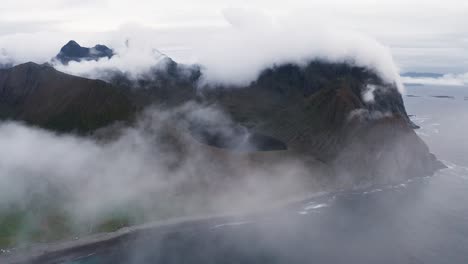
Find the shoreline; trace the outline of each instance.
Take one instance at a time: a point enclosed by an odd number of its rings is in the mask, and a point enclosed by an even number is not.
[[[89,251],[90,247],[97,248],[108,247],[122,240],[131,238],[147,231],[166,230],[180,226],[190,225],[194,225],[202,223],[209,223],[215,226],[220,224],[224,224],[233,220],[248,216],[252,216],[288,206],[293,204],[331,194],[333,192],[327,191],[323,191],[295,197],[259,209],[255,211],[231,213],[196,216],[170,218],[170,219],[154,221],[149,223],[122,228],[113,232],[93,234],[76,239],[36,244],[10,249],[4,249],[8,253],[0,253],[0,263],[11,264],[34,263],[48,263],[44,260],[58,258],[62,255],[72,254],[75,252]],[[337,193],[341,190],[335,190]]]

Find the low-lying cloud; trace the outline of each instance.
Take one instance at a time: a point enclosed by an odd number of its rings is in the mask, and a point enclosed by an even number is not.
[[[468,85],[468,73],[463,73],[465,74],[446,74],[441,77],[436,78],[422,77],[417,78],[415,77],[402,77],[402,81],[407,84],[415,84],[430,85],[453,86],[464,86]]]
[[[69,135],[58,135],[51,132],[11,122],[0,123],[0,214],[8,214],[13,210],[31,212],[31,222],[40,225],[47,221],[50,214],[62,214],[78,233],[85,232],[82,227],[95,226],[120,214],[127,216],[134,224],[156,219],[163,219],[177,216],[196,215],[247,211],[269,206],[286,198],[311,191],[317,186],[300,160],[283,158],[277,162],[265,164],[251,162],[248,155],[203,146],[191,137],[187,127],[191,120],[209,119],[213,122],[227,123],[230,119],[217,109],[190,103],[179,108],[170,110],[154,109],[148,110],[135,127],[122,128],[114,140],[104,142],[91,138],[85,138]]]

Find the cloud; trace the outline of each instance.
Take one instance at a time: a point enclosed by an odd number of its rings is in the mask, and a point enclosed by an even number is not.
[[[72,34],[66,34],[54,32],[37,32],[33,33],[21,33],[10,35],[0,36],[0,47],[4,50],[5,54],[13,60],[17,64],[32,61],[39,63],[43,63],[49,61],[51,57],[55,56],[59,51],[62,45],[64,45],[70,38]]]
[[[307,193],[314,189],[314,181],[299,159],[284,159],[265,165],[249,162],[249,155],[241,155],[201,145],[188,134],[188,126],[192,119],[202,119],[220,123],[229,122],[229,118],[217,109],[190,103],[181,107],[169,110],[157,109],[148,110],[135,127],[123,128],[114,140],[103,142],[96,139],[57,134],[12,122],[0,123],[0,213],[4,214],[13,208],[19,210],[34,211],[31,222],[41,224],[48,214],[62,212],[71,226],[80,232],[89,225],[94,227],[120,213],[127,215],[136,223],[179,216],[248,211],[272,205],[284,199]]]
[[[468,73],[463,73],[465,74],[447,74],[441,77],[437,78],[424,78],[406,77],[402,77],[402,81],[407,84],[416,84],[431,85],[452,86],[467,86],[468,84]]]
[[[275,64],[292,63],[303,64],[310,60],[317,58],[333,62],[349,61],[361,66],[373,69],[388,83],[399,82],[398,70],[388,49],[373,39],[356,32],[339,30],[325,27],[327,21],[313,21],[308,24],[306,18],[299,19],[290,17],[268,23],[263,14],[258,14],[251,11],[230,9],[227,13],[228,21],[235,20],[231,27],[220,33],[199,43],[195,48],[199,63],[205,67],[205,73],[206,82],[237,85],[244,85],[256,79],[260,72],[264,69]],[[257,25],[251,21],[263,20],[265,22]]]
[[[255,80],[262,70],[275,64],[292,63],[303,65],[311,60],[318,59],[334,62],[347,62],[374,70],[385,82],[394,83],[402,90],[398,69],[393,60],[390,50],[373,39],[357,32],[342,30],[322,26],[328,23],[319,19],[311,21],[307,18],[285,17],[275,19],[259,11],[248,9],[228,9],[224,11],[226,19],[231,25],[216,30],[186,37],[178,35],[172,37],[184,42],[191,54],[184,61],[202,65],[203,83],[242,86]],[[161,62],[161,56],[155,54],[155,44],[160,37],[149,29],[132,25],[121,28],[118,34],[111,36],[111,42],[116,43],[118,56],[113,58],[79,63],[72,63],[68,66],[57,65],[58,69],[73,74],[98,77],[96,73],[116,68],[126,72],[131,72],[133,76]],[[130,46],[121,46],[126,40],[130,41]]]
[[[362,97],[364,102],[369,103],[373,103],[375,101],[375,97],[374,92],[378,87],[377,87],[374,85],[367,85],[366,89],[362,92]]]
[[[57,24],[57,21],[42,21],[40,22],[36,21],[33,23],[30,21],[21,21],[17,22],[13,21],[9,21],[1,20],[0,18],[0,36],[4,35],[8,35],[15,34],[19,32],[26,33],[34,33],[42,31],[49,29]]]
[[[356,120],[363,121],[373,121],[391,117],[394,115],[390,112],[372,111],[370,111],[367,109],[360,108],[354,110],[350,112],[347,118],[348,121],[352,121]]]
[[[7,53],[4,49],[0,49],[0,69],[3,66],[7,67],[11,67],[11,64],[12,66],[14,62],[13,60]]]
[[[253,9],[231,8],[227,8],[222,11],[223,16],[227,23],[237,28],[256,28],[260,29],[267,28],[272,26],[274,22],[271,16],[265,13],[260,10]]]
[[[3,27],[8,31],[14,31],[13,35],[31,32],[31,29],[44,22],[44,17],[56,22],[40,29],[47,32],[74,33],[108,32],[117,30],[120,25],[131,22],[154,28],[185,28],[185,34],[193,34],[192,30],[198,31],[202,27],[207,31],[225,25],[226,12],[220,12],[223,8],[240,6],[254,9],[261,9],[264,14],[280,17],[285,16],[314,18],[319,17],[327,17],[325,25],[334,24],[341,28],[351,28],[375,37],[381,42],[390,47],[400,67],[407,71],[468,72],[466,42],[468,32],[463,25],[468,23],[466,14],[468,10],[467,2],[463,0],[431,1],[423,0],[414,0],[410,2],[401,0],[382,0],[377,6],[373,1],[364,0],[346,1],[342,0],[314,1],[294,0],[285,2],[279,1],[256,0],[245,2],[226,0],[203,0],[192,2],[184,0],[164,1],[140,0],[137,6],[130,0],[98,1],[81,1],[47,0],[43,1],[19,0],[6,0],[0,8],[0,18],[23,26]],[[229,18],[233,22],[238,14],[232,14]],[[78,38],[72,36],[62,42]],[[175,46],[185,45],[185,41]]]

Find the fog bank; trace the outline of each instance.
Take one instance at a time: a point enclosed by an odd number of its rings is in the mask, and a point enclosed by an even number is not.
[[[55,214],[60,216],[71,229],[79,233],[89,232],[106,221],[124,219],[132,224],[143,223],[150,220],[184,216],[256,210],[269,206],[284,199],[319,188],[300,159],[284,158],[272,163],[250,162],[248,155],[202,146],[190,136],[187,129],[191,120],[224,123],[230,119],[217,109],[193,104],[188,104],[182,107],[171,110],[153,109],[146,112],[135,127],[121,129],[118,136],[112,141],[102,142],[96,139],[57,134],[16,123],[0,123],[0,213],[25,212],[26,221],[20,223],[26,229],[38,225],[43,232]],[[29,237],[22,238],[27,241]]]

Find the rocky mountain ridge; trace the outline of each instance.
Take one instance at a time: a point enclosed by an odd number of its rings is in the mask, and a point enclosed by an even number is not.
[[[219,108],[231,118],[234,126],[229,128],[229,136],[218,134],[203,123],[194,124],[189,132],[199,142],[230,152],[240,138],[250,137],[249,144],[258,146],[249,152],[268,150],[289,153],[284,155],[294,157],[314,159],[329,165],[339,175],[347,175],[359,182],[370,182],[373,178],[385,181],[430,174],[442,166],[412,129],[416,128],[407,115],[401,95],[393,84],[384,83],[372,70],[344,63],[331,63],[315,60],[302,67],[292,64],[274,65],[264,70],[257,79],[246,87],[214,87],[209,85],[199,86],[202,73],[200,66],[181,65],[168,58],[164,67],[156,67],[135,80],[120,72],[113,73],[107,83],[73,76],[59,72],[49,66],[26,63],[0,72],[0,85],[2,117],[26,122],[57,131],[87,134],[116,122],[132,122],[146,107],[154,105],[168,109],[191,102]]]

